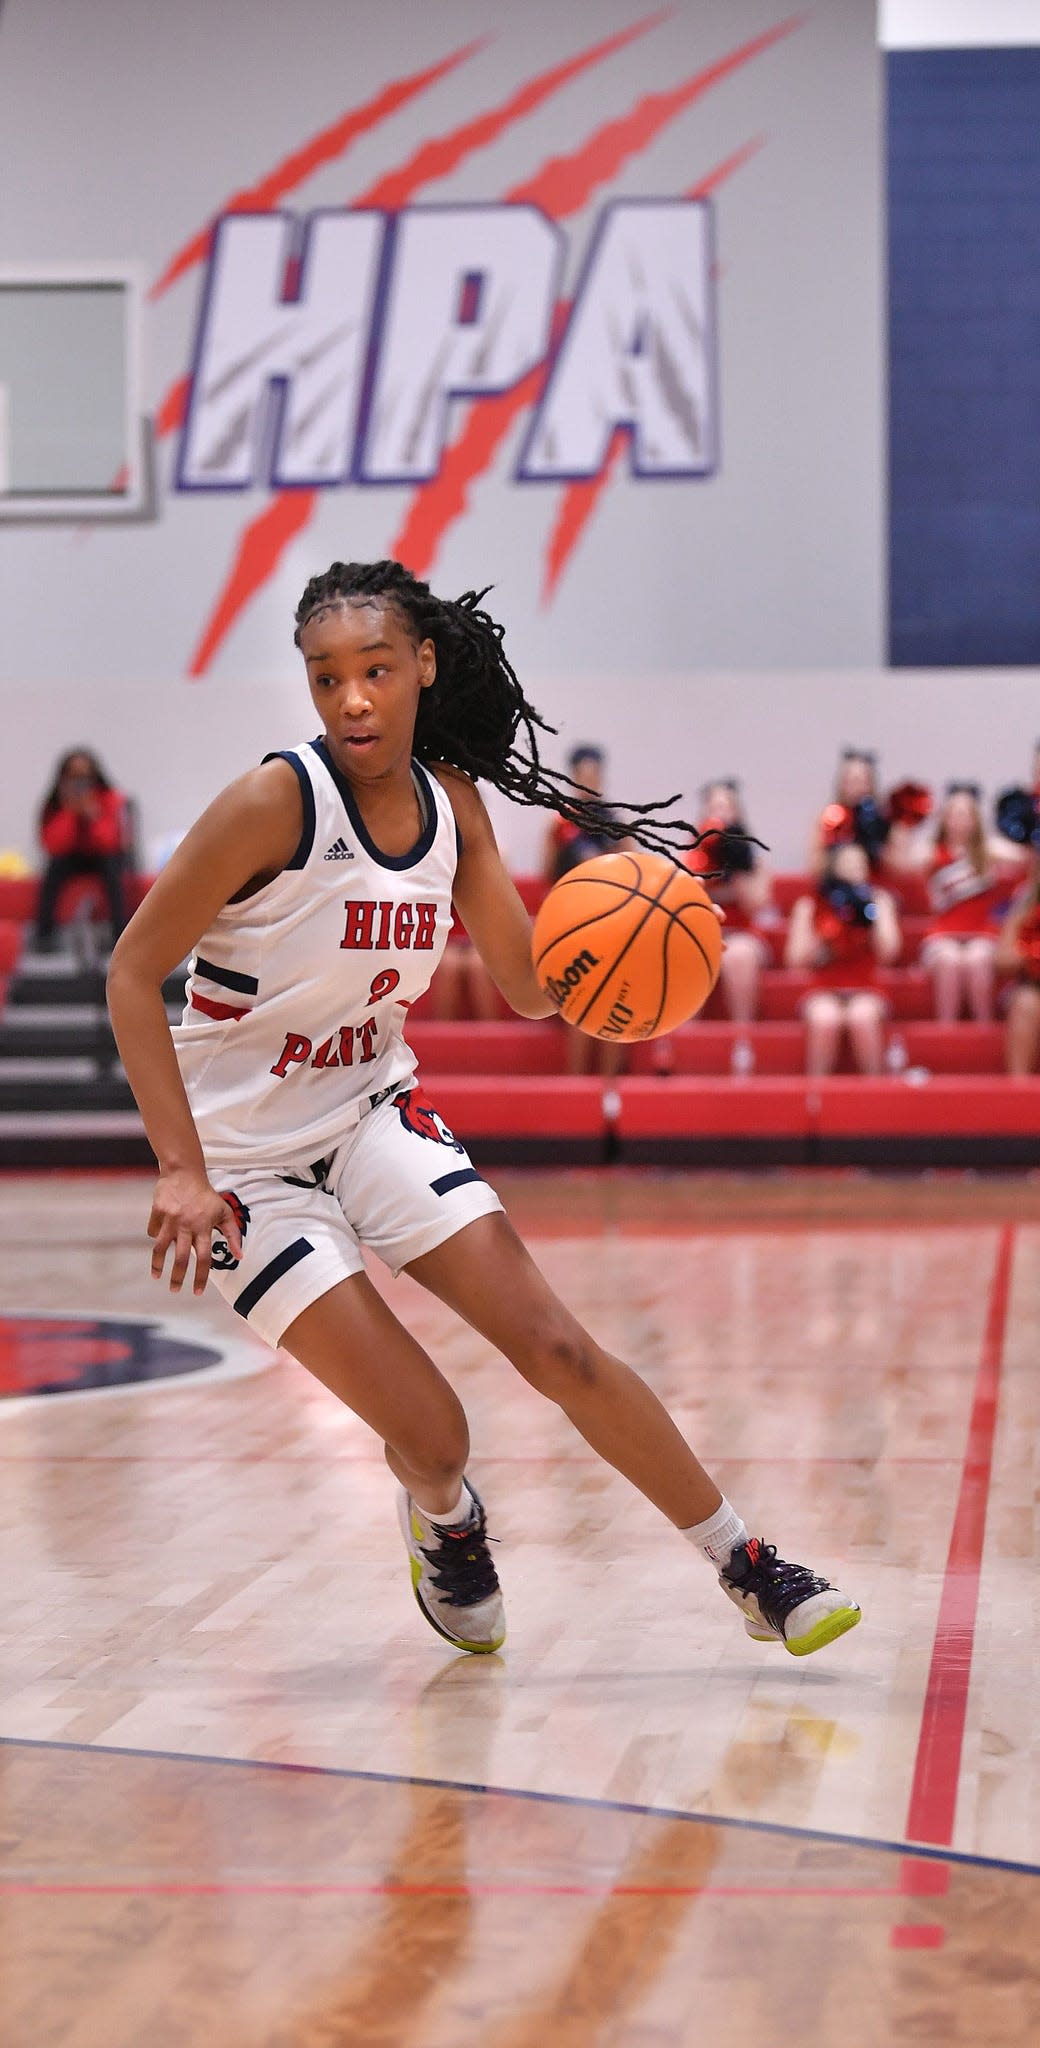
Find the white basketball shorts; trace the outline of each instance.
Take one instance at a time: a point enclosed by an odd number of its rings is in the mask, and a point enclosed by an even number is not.
[[[418,1086],[411,1084],[379,1100],[324,1161],[284,1163],[281,1170],[216,1168],[210,1178],[236,1209],[243,1241],[243,1259],[235,1263],[225,1239],[214,1239],[212,1278],[222,1295],[262,1338],[276,1347],[286,1329],[304,1310],[343,1279],[364,1271],[362,1245],[374,1251],[395,1277],[411,1261],[436,1248],[477,1217],[500,1210],[503,1205]]]

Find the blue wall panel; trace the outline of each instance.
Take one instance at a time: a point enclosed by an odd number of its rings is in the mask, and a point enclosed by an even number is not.
[[[890,658],[896,665],[1040,664],[1040,49],[895,52],[888,57],[891,485]]]

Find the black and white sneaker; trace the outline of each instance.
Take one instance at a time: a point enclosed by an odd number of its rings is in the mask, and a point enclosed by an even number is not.
[[[777,1556],[776,1547],[750,1537],[745,1545],[737,1546],[719,1577],[724,1592],[744,1612],[746,1633],[757,1641],[780,1640],[791,1654],[804,1657],[841,1636],[860,1622],[860,1605],[804,1566],[786,1561]]]
[[[468,1481],[463,1481],[472,1501],[472,1516],[466,1524],[440,1525],[422,1510],[402,1486],[398,1495],[398,1517],[408,1552],[414,1596],[430,1625],[453,1647],[476,1654],[496,1652],[505,1641],[506,1629],[503,1602],[496,1571],[489,1552],[484,1507]]]

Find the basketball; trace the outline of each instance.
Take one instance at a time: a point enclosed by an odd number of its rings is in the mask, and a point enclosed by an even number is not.
[[[567,1021],[591,1036],[610,1041],[637,1041],[668,1033],[701,1009],[716,984],[722,952],[722,928],[700,880],[666,857],[642,851],[602,855],[581,864],[552,887],[535,918],[531,953],[539,983]]]

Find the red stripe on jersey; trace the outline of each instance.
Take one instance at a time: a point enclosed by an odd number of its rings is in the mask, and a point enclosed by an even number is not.
[[[238,1020],[250,1013],[250,1006],[243,1008],[215,1001],[200,995],[193,991],[190,998],[190,1006],[217,1020]]]

